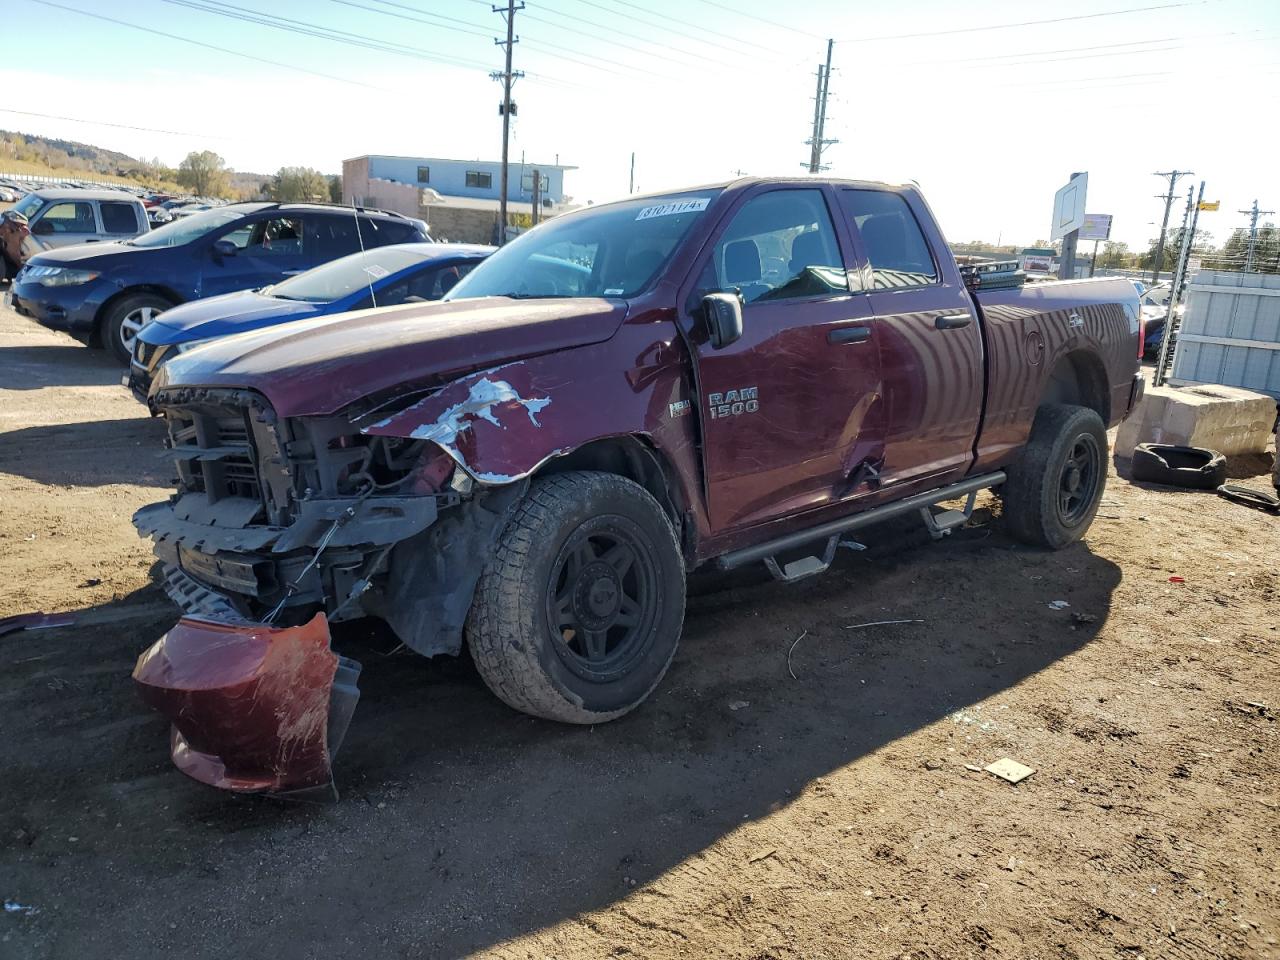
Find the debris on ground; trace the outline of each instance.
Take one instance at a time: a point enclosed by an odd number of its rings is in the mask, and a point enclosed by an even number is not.
[[[24,905],[12,900],[5,900],[3,905],[5,913],[16,913],[28,916],[33,916],[39,913],[39,909],[33,906]]]
[[[728,707],[730,711],[736,711],[747,708],[749,705],[749,701],[740,700],[729,702]]]
[[[1016,784],[1036,773],[1035,769],[1007,757],[996,761],[984,768],[988,772],[1012,784]]]
[[[1048,603],[1049,609],[1058,610],[1069,608],[1070,606],[1069,602],[1062,600],[1056,600]]]
[[[74,625],[75,621],[74,615],[68,614],[47,614],[43,612],[29,613],[0,619],[0,636],[23,630],[35,630]]]
[[[1098,616],[1086,613],[1076,612],[1072,614],[1072,619],[1074,623],[1083,625],[1095,623],[1098,619]]]

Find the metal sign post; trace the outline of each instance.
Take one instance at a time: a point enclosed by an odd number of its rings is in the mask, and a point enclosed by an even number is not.
[[[1077,172],[1072,174],[1067,184],[1058,190],[1055,195],[1051,240],[1062,239],[1062,248],[1058,279],[1074,279],[1076,250],[1080,229],[1084,223],[1088,172]]]

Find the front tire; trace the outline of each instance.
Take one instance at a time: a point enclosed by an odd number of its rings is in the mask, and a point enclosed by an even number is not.
[[[126,296],[115,303],[104,317],[101,330],[103,344],[123,365],[128,366],[131,360],[137,334],[143,326],[164,310],[170,309],[174,304],[159,295],[142,293]]]
[[[490,690],[508,705],[527,714],[568,723],[593,724],[618,718],[642,703],[659,683],[675,655],[683,621],[685,594],[684,565],[673,525],[655,499],[636,483],[615,474],[572,472],[536,479],[505,528],[479,582],[467,625],[468,644],[478,670]]]
[[[1009,469],[1003,496],[1003,518],[1012,535],[1028,544],[1059,549],[1080,539],[1092,523],[1105,488],[1107,453],[1107,442],[1104,424],[1096,412],[1080,406],[1057,404],[1043,406],[1038,410],[1028,442],[1019,460]]]

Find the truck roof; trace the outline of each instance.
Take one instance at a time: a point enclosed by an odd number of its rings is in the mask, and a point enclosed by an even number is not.
[[[828,177],[806,176],[747,176],[727,180],[637,194],[619,198],[617,200],[640,200],[668,196],[677,193],[688,193],[703,190],[721,190],[729,188],[744,188],[764,183],[799,185],[832,184],[862,188],[897,190],[908,188],[919,188],[915,183],[901,184],[891,184],[886,182]]]

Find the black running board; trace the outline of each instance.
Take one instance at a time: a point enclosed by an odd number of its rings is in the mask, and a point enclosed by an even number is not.
[[[715,562],[721,570],[733,570],[746,564],[771,558],[778,553],[798,548],[820,540],[829,541],[840,534],[874,524],[903,514],[926,510],[938,503],[953,499],[1001,484],[1006,480],[1006,473],[998,472],[973,477],[943,488],[928,491],[858,513],[826,522],[811,528],[791,533],[766,542],[721,555]]]

